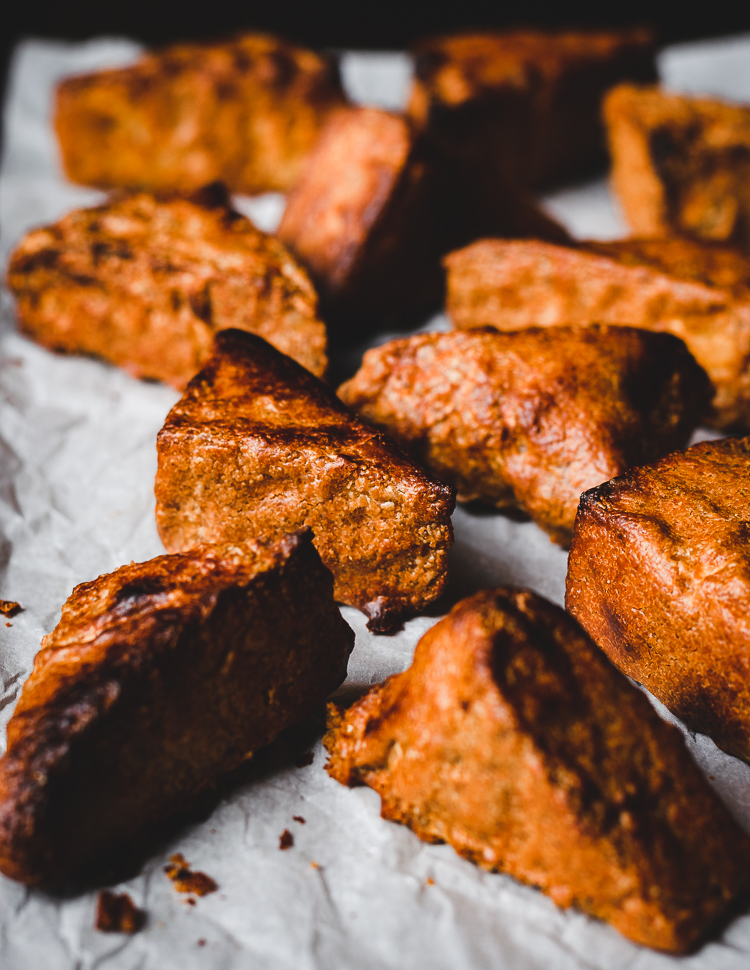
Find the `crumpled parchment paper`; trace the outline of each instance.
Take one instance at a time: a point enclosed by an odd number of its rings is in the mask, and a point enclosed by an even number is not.
[[[146,929],[131,938],[94,931],[95,893],[57,899],[0,877],[0,967],[4,970],[271,968],[275,970],[426,968],[430,970],[582,970],[655,970],[659,968],[746,968],[750,963],[750,917],[741,914],[718,939],[688,958],[676,960],[633,945],[607,926],[575,912],[559,910],[547,897],[504,876],[487,874],[457,857],[449,846],[426,846],[404,828],[381,820],[378,797],[368,789],[346,790],[323,772],[324,754],[318,742],[311,765],[300,768],[281,756],[259,779],[234,788],[206,821],[181,829],[134,878],[113,889],[126,892],[149,914]],[[0,597],[20,601],[24,611],[0,627],[0,724],[2,734],[43,634],[52,629],[73,586],[132,560],[142,561],[162,553],[153,518],[156,433],[178,395],[166,387],[134,381],[122,372],[96,361],[52,355],[15,334],[10,296],[3,291],[0,336]],[[70,185],[61,174],[49,118],[51,92],[57,79],[67,74],[130,62],[140,49],[128,40],[105,39],[79,44],[28,41],[18,47],[11,67],[0,180],[0,257],[3,261],[23,231],[101,198],[98,192]],[[561,604],[567,556],[533,525],[459,509],[455,516],[456,543],[451,555],[453,598],[499,582],[527,585]],[[662,78],[672,87],[750,101],[750,36],[670,48],[661,57]],[[437,618],[416,617],[395,637],[372,636],[357,610],[343,608],[358,637],[345,690],[376,682],[408,665],[417,639]],[[351,96],[363,102],[398,109],[408,93],[410,63],[403,54],[344,53],[341,70]],[[578,235],[612,239],[625,232],[623,222],[603,180],[559,192],[545,200],[546,208]],[[717,750],[706,737],[685,735],[691,752],[740,821],[750,829],[750,768]],[[219,891],[189,906],[162,872],[169,854],[176,851],[217,880]],[[264,228],[273,230],[284,207],[279,195],[237,201]],[[280,853],[279,836],[286,827],[294,833],[294,847]]]

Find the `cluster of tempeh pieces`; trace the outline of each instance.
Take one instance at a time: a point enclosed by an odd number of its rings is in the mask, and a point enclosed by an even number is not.
[[[664,93],[657,87],[652,38],[637,30],[603,33],[468,35],[423,41],[415,50],[415,81],[406,114],[347,104],[331,59],[259,34],[208,47],[186,45],[149,55],[131,67],[66,80],[58,88],[56,127],[65,168],[72,180],[116,191],[107,202],[28,233],[12,255],[9,275],[22,331],[52,350],[90,354],[184,391],[157,437],[156,522],[168,554],[77,586],[40,651],[8,728],[8,751],[0,763],[0,871],[31,885],[56,886],[91,877],[109,857],[140,842],[289,726],[313,713],[343,680],[355,637],[334,603],[360,608],[373,632],[389,632],[439,599],[446,587],[455,499],[525,513],[570,551],[566,613],[528,590],[496,589],[464,599],[421,639],[410,669],[379,684],[346,711],[331,705],[326,743],[331,777],[380,792],[384,817],[405,823],[426,841],[444,841],[485,869],[504,871],[610,923],[636,942],[678,953],[695,947],[750,885],[750,842],[693,764],[678,730],[664,722],[622,672],[643,684],[690,727],[708,733],[723,749],[750,761],[750,534],[750,439],[731,438],[684,449],[699,423],[742,431],[750,420],[750,109]],[[615,242],[577,242],[535,205],[532,192],[586,174],[607,158],[602,100],[616,189],[637,237]],[[444,297],[453,329],[395,339],[368,351],[359,370],[334,393],[327,384],[329,350],[354,345],[377,327],[419,323]],[[236,193],[289,192],[277,238],[266,234],[234,210],[225,187]]]

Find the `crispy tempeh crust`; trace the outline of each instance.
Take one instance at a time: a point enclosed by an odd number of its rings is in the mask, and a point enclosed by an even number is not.
[[[440,266],[441,243],[435,169],[405,117],[372,108],[354,108],[336,113],[327,124],[295,190],[291,194],[277,234],[310,273],[320,293],[323,317],[339,336],[355,338],[387,317],[396,323],[410,322],[438,306],[443,290]]]
[[[191,191],[218,179],[236,192],[252,194],[269,191],[288,191],[294,184],[327,116],[345,103],[336,68],[330,58],[269,35],[247,34],[223,43],[210,45],[182,44],[147,54],[133,66],[66,78],[57,89],[55,124],[65,169],[72,181],[101,188],[125,188],[155,191]]]
[[[367,784],[382,796],[382,817],[406,824],[425,842],[449,842],[461,855],[485,869],[506,872],[545,891],[560,906],[573,906],[608,922],[637,943],[676,953],[692,950],[750,881],[750,839],[733,820],[690,758],[679,730],[659,719],[646,697],[615,669],[570,616],[530,591],[499,589],[481,592],[463,601],[420,639],[411,668],[376,686],[346,711],[330,704],[329,730],[323,741],[330,754],[328,772],[344,785]]]
[[[366,612],[372,630],[385,631],[399,626],[403,617],[421,610],[441,594],[447,581],[447,551],[453,539],[450,517],[454,506],[454,492],[407,459],[392,440],[361,423],[321,381],[258,338],[240,331],[224,331],[217,336],[215,353],[172,410],[157,438],[156,516],[159,533],[167,549],[178,552],[206,542],[243,542],[248,535],[265,540],[310,525],[322,559],[335,575],[335,597]]]
[[[190,197],[160,197],[145,193],[116,196],[101,206],[73,211],[56,224],[29,232],[12,255],[7,282],[16,296],[19,325],[24,332],[49,349],[98,355],[139,377],[160,379],[182,390],[209,357],[215,332],[232,326],[257,333],[320,377],[327,369],[325,326],[317,315],[317,297],[309,278],[279,241],[256,228],[250,220],[233,211],[223,187],[215,184]]]
[[[251,542],[242,547],[203,549],[129,565],[77,587],[64,606],[59,625],[45,638],[8,728],[8,749],[0,764],[0,871],[29,885],[57,886],[100,866],[109,853],[136,844],[164,820],[191,807],[192,801],[255,751],[271,742],[281,730],[308,716],[344,678],[354,635],[334,605],[331,575],[321,563],[308,535],[286,536],[271,546]]]
[[[711,379],[717,391],[706,419],[719,428],[746,427],[750,422],[750,262],[734,248],[684,239],[628,239],[609,242],[587,242],[571,248],[532,240],[483,239],[445,258],[448,275],[447,310],[457,328],[492,326],[501,330],[517,330],[523,327],[599,323],[670,332],[681,338]]]
[[[612,182],[631,228],[638,235],[659,237],[681,234],[704,240],[736,244],[750,255],[750,108],[720,101],[667,92],[655,87],[639,87],[626,83],[612,90],[605,99],[604,112],[612,161]]]
[[[532,328],[507,334],[491,329],[420,334],[369,350],[358,373],[338,390],[343,401],[369,423],[390,435],[436,476],[457,488],[459,501],[479,500],[501,509],[518,508],[526,512],[560,544],[569,545],[581,491],[680,447],[685,447],[712,394],[708,378],[677,337],[630,328],[593,326]]]
[[[463,162],[465,177],[483,177],[488,184],[501,178],[513,185],[533,188],[582,177],[606,160],[604,128],[600,117],[601,98],[610,87],[624,80],[644,82],[656,80],[655,47],[650,31],[641,28],[617,31],[570,31],[555,33],[527,30],[459,34],[422,40],[414,47],[415,77],[408,111],[420,129],[425,129],[446,156]]]
[[[750,635],[747,618],[750,607],[750,552],[747,523],[750,518],[750,438],[732,438],[702,443],[626,474],[582,495],[569,562],[566,605],[615,664],[646,687],[692,729],[708,734],[720,747],[750,762]]]

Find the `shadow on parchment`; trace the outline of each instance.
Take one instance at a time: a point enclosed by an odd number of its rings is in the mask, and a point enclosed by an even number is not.
[[[62,886],[36,891],[56,899],[69,899],[89,891],[108,887],[135,877],[151,857],[165,854],[187,827],[206,821],[221,802],[231,794],[248,785],[267,780],[288,769],[307,770],[312,761],[312,749],[325,732],[325,705],[321,706],[311,717],[283,731],[273,743],[255,753],[253,757],[219,780],[214,787],[193,797],[189,807],[143,834],[139,840],[129,842],[100,857],[74,880]]]

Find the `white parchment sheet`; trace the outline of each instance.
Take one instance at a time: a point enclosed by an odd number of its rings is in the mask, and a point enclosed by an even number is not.
[[[558,910],[549,898],[504,876],[487,874],[457,857],[449,846],[426,846],[407,830],[379,818],[379,798],[369,789],[346,790],[323,772],[324,753],[318,743],[311,766],[282,768],[232,791],[205,822],[185,829],[134,878],[119,887],[149,913],[145,930],[131,938],[94,931],[95,893],[62,900],[31,891],[0,876],[0,967],[4,970],[161,970],[203,968],[454,970],[582,970],[750,967],[750,915],[737,917],[721,938],[681,961],[635,946],[607,926],[575,912]],[[131,560],[142,561],[162,553],[153,519],[156,434],[177,394],[164,386],[137,382],[118,370],[94,361],[51,355],[15,334],[10,297],[3,291],[0,339],[0,597],[21,601],[24,611],[0,629],[0,741],[42,635],[52,629],[73,586]],[[11,67],[0,188],[0,257],[4,266],[10,249],[28,227],[58,218],[71,207],[96,202],[100,193],[67,184],[61,175],[49,119],[51,90],[65,74],[129,62],[140,49],[127,40],[99,40],[82,45],[29,41],[19,46]],[[452,556],[454,594],[505,582],[528,585],[561,604],[567,558],[535,525],[458,510],[455,515],[456,543]],[[661,57],[662,78],[672,87],[750,101],[750,36],[670,48]],[[349,671],[349,685],[371,684],[409,665],[415,642],[436,618],[417,617],[396,637],[370,636],[360,613],[343,609],[358,636]],[[343,54],[343,77],[352,96],[364,102],[399,108],[408,90],[410,63],[403,54]],[[621,218],[603,181],[558,192],[544,203],[579,236],[612,238],[625,233]],[[740,820],[750,829],[750,769],[701,737],[686,736],[691,752]],[[217,880],[219,891],[188,906],[162,872],[169,853],[177,851]],[[282,196],[238,200],[263,228],[273,229],[283,209]],[[286,827],[294,832],[295,847],[280,853],[279,836]]]

